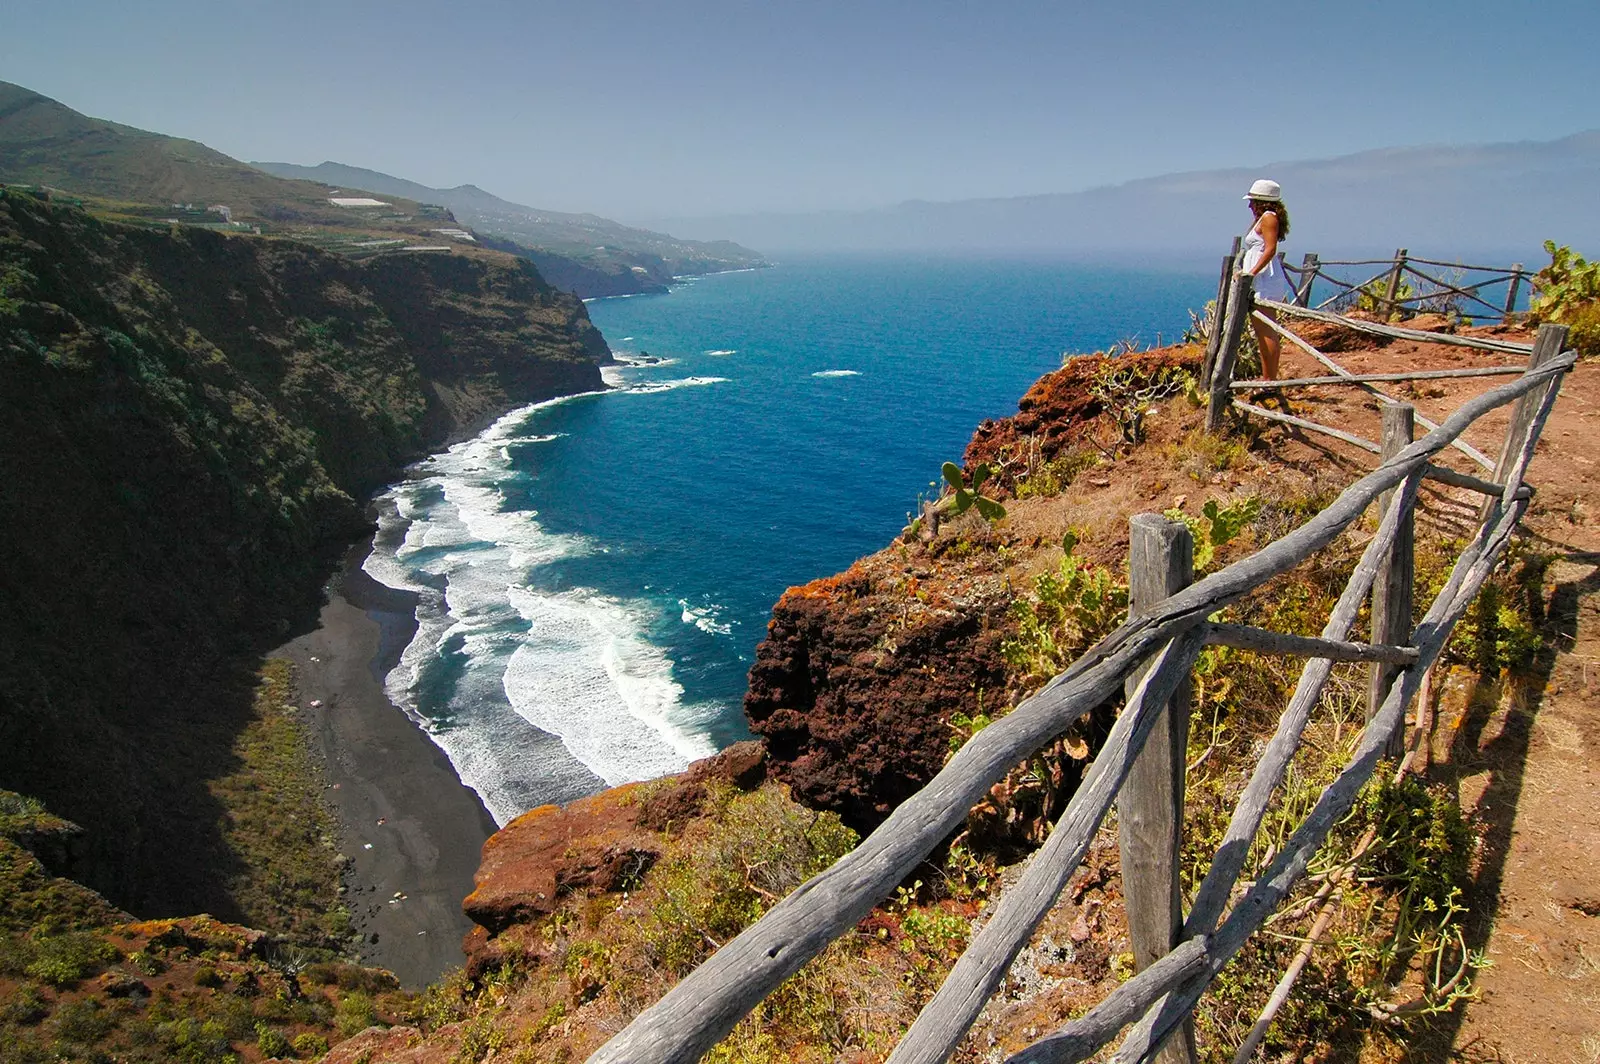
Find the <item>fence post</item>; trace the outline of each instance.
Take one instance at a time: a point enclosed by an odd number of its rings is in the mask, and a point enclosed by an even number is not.
[[[1296,301],[1298,305],[1309,308],[1312,289],[1319,264],[1319,256],[1313,252],[1308,252],[1303,257],[1301,269],[1302,273],[1301,288],[1296,294]]]
[[[1532,420],[1543,401],[1542,389],[1537,389],[1520,397],[1512,408],[1511,422],[1497,462],[1493,478],[1495,482],[1503,485],[1510,468],[1517,457]],[[1529,358],[1528,371],[1536,370],[1559,355],[1568,335],[1568,326],[1547,323],[1540,326],[1536,333],[1533,351]],[[1494,496],[1485,499],[1480,512],[1480,520],[1485,519],[1500,502]],[[1559,379],[1552,382],[1551,387],[1560,387]]]
[[[1201,390],[1209,389],[1210,379],[1221,340],[1224,318],[1229,296],[1229,286],[1243,239],[1236,236],[1233,241],[1232,250],[1223,258],[1217,295],[1214,304],[1214,311],[1201,373]]]
[[[1411,639],[1414,572],[1414,510],[1403,514],[1392,551],[1381,563],[1371,591],[1371,641],[1376,644],[1406,645]],[[1413,442],[1416,409],[1408,404],[1388,404],[1382,407],[1382,457],[1385,462]],[[1374,663],[1371,667],[1366,719],[1370,721],[1378,712],[1400,667],[1392,664]],[[1404,746],[1404,720],[1403,716],[1386,747],[1386,756],[1400,756]],[[1377,501],[1377,514],[1379,521],[1398,495],[1394,489],[1380,495]]]
[[[1400,285],[1408,254],[1408,248],[1399,248],[1396,252],[1396,260],[1389,277],[1386,293],[1384,298],[1388,307],[1387,316],[1392,317],[1398,315],[1400,310],[1397,300]]]
[[[1129,773],[1118,798],[1118,825],[1123,889],[1131,943],[1137,969],[1142,971],[1177,945],[1183,919],[1179,878],[1190,695],[1190,685],[1186,680],[1162,710]],[[1129,589],[1130,617],[1149,612],[1163,600],[1188,586],[1193,580],[1193,538],[1186,525],[1155,513],[1140,513],[1130,518]],[[1195,1057],[1192,1021],[1188,1022],[1181,1038],[1173,1037],[1158,1059],[1164,1064],[1193,1064]],[[1131,697],[1150,662],[1127,677],[1125,689]]]
[[[1232,403],[1231,388],[1234,366],[1245,323],[1253,308],[1253,278],[1242,274],[1233,278],[1229,296],[1224,330],[1209,384],[1210,393],[1206,427],[1207,433],[1216,433],[1221,430],[1225,413]]]
[[[1502,324],[1508,324],[1512,321],[1515,311],[1515,304],[1519,292],[1523,269],[1523,263],[1513,263],[1502,319]]]

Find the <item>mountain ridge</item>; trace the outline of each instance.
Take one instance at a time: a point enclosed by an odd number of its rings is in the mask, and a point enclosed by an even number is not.
[[[773,212],[661,219],[653,222],[683,232],[714,234],[779,250],[1064,252],[1189,253],[1222,249],[1249,221],[1239,200],[1252,179],[1267,175],[1281,182],[1294,219],[1293,247],[1323,254],[1392,250],[1397,244],[1446,256],[1488,251],[1535,255],[1545,237],[1576,246],[1600,243],[1600,212],[1589,206],[1600,177],[1600,128],[1549,141],[1386,147],[1338,156],[1158,175],[1068,192],[942,201],[912,200],[873,209],[796,213]]]

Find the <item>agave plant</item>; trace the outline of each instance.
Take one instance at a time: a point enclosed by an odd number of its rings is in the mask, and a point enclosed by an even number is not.
[[[1000,503],[980,494],[982,484],[990,477],[992,471],[988,463],[980,463],[973,471],[970,487],[966,483],[961,468],[952,462],[945,462],[942,467],[943,477],[954,491],[949,507],[950,514],[958,515],[970,508],[975,508],[986,521],[996,522],[1005,516],[1006,511]]]

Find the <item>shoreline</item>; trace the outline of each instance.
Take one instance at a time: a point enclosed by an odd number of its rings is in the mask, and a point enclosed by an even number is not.
[[[462,901],[473,889],[483,844],[498,828],[476,793],[461,782],[447,756],[388,696],[382,681],[416,631],[414,595],[379,584],[361,568],[371,542],[354,544],[330,583],[316,628],[277,648],[268,656],[288,658],[295,666],[298,695],[310,723],[313,752],[321,762],[327,783],[326,796],[339,824],[338,851],[347,858],[340,892],[362,941],[358,949],[362,963],[390,970],[407,989],[420,989],[465,960],[460,941],[475,926],[462,911]]]

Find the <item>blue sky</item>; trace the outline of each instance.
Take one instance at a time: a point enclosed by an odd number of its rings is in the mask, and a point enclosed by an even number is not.
[[[560,210],[588,210],[625,220],[740,211],[867,207],[903,201],[1068,191],[1162,173],[1323,157],[1383,146],[1554,138],[1600,125],[1599,3],[1206,3],[849,3],[615,2],[309,3],[188,2],[84,3],[7,0],[0,35],[0,75],[93,115],[202,141],[235,157],[308,163],[334,159],[441,186],[470,182],[515,201]]]

